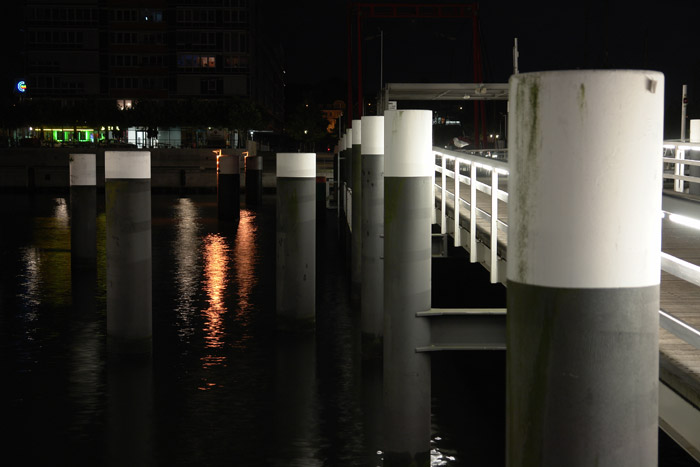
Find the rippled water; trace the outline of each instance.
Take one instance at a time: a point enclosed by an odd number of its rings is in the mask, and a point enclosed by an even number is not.
[[[358,313],[350,308],[346,263],[337,245],[333,211],[317,231],[317,334],[308,337],[277,335],[274,329],[274,198],[267,198],[259,209],[242,209],[239,223],[218,223],[214,196],[153,195],[153,358],[119,362],[107,357],[105,331],[105,207],[98,206],[98,273],[70,274],[70,207],[67,195],[0,195],[0,319],[3,420],[10,433],[2,438],[3,454],[18,465],[157,465],[340,466],[381,465],[381,365],[361,361]],[[505,356],[502,352],[440,354],[433,357],[433,465],[504,465]]]

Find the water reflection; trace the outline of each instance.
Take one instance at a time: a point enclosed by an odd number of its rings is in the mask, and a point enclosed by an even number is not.
[[[257,233],[256,214],[250,210],[241,210],[239,223],[237,229],[235,244],[233,252],[236,284],[238,288],[238,305],[236,315],[236,319],[243,328],[239,341],[235,346],[243,349],[250,338],[248,328],[251,322],[250,313],[255,306],[252,299],[252,289],[258,282],[256,267],[259,259],[256,239]]]
[[[204,330],[205,347],[211,349],[221,349],[224,344],[225,332],[223,318],[227,311],[224,299],[227,285],[226,280],[229,267],[229,248],[225,238],[219,234],[209,234],[204,239],[204,289],[207,294],[209,307],[203,311],[205,319]],[[227,358],[222,355],[215,355],[210,352],[202,358],[205,368],[223,363]]]
[[[33,226],[34,238],[34,243],[21,249],[22,269],[18,275],[21,292],[18,296],[26,311],[26,319],[30,322],[36,320],[39,306],[46,302],[51,305],[69,305],[71,301],[70,292],[70,236],[68,210],[65,198],[55,198],[51,217],[35,217]]]
[[[187,339],[194,334],[194,328],[191,321],[196,311],[195,300],[200,282],[199,278],[201,274],[199,256],[200,240],[199,236],[200,232],[199,214],[198,209],[190,198],[180,198],[175,206],[176,230],[176,236],[173,246],[176,268],[175,277],[179,292],[175,311],[177,317],[182,323],[177,334],[182,338]]]
[[[21,293],[18,295],[20,302],[25,308],[25,319],[30,323],[35,321],[37,317],[37,309],[41,302],[41,279],[40,274],[41,264],[41,259],[38,249],[33,247],[28,247],[23,249],[21,256],[23,269],[19,276]]]

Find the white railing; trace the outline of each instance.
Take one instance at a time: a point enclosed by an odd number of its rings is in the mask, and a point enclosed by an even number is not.
[[[499,176],[508,176],[508,167],[505,150],[475,150],[467,152],[453,151],[434,147],[433,151],[437,157],[435,172],[441,175],[441,185],[433,184],[433,190],[440,190],[440,219],[441,233],[446,234],[448,230],[447,215],[447,203],[449,197],[453,202],[453,225],[452,230],[455,245],[464,247],[470,252],[470,262],[480,262],[489,270],[492,283],[501,282],[505,283],[505,269],[499,266],[499,261],[504,264],[505,258],[498,259],[498,232],[507,233],[507,224],[498,219],[498,200],[508,203],[508,193],[499,188]],[[485,218],[490,225],[489,238],[486,243],[477,241],[477,217]],[[460,223],[463,206],[468,215],[469,227],[469,242],[463,245]],[[490,197],[490,212],[477,207],[477,190]],[[460,192],[461,183],[469,186],[469,200],[462,199]],[[447,177],[453,180],[454,191],[450,192],[447,187]],[[489,184],[478,180],[479,175],[489,179]],[[462,174],[462,167],[468,174]],[[451,171],[448,162],[452,163]],[[436,208],[434,202],[434,218]]]
[[[507,235],[508,225],[498,219],[498,200],[508,203],[508,193],[498,187],[501,175],[507,179],[508,171],[507,152],[479,150],[466,152],[452,151],[435,147],[433,151],[436,157],[435,173],[441,177],[440,184],[434,183],[434,221],[440,225],[442,234],[452,233],[455,246],[463,246],[470,252],[470,261],[482,263],[490,273],[491,282],[506,283],[505,265],[506,257],[498,258],[498,233],[502,232]],[[681,183],[678,190],[683,190],[682,181],[700,182],[700,178],[683,175],[684,165],[700,165],[700,160],[696,161],[684,159],[684,151],[700,150],[700,143],[665,142],[664,151],[674,149],[676,158],[663,158],[664,165],[674,164],[676,168],[670,174],[667,169],[663,176]],[[661,251],[661,270],[700,287],[700,267]],[[700,350],[700,331],[660,310],[660,323],[662,327]],[[700,230],[700,220],[689,219],[675,213],[663,211],[662,214],[687,225],[695,225]],[[477,207],[477,190],[491,197],[490,212]],[[469,241],[463,243],[460,223],[463,208],[469,223],[468,233]],[[481,238],[477,238],[477,217],[485,218],[490,225],[490,231],[482,230]],[[469,198],[463,200],[459,184],[469,185]],[[453,218],[448,220],[447,209],[450,199],[453,205]],[[486,174],[490,175],[490,183],[479,182],[478,177],[487,178]],[[448,179],[452,179],[454,190],[449,192]],[[440,206],[440,214],[439,219],[436,213],[438,202]],[[462,174],[463,167],[466,174]]]
[[[669,140],[664,142],[664,155],[663,159],[664,163],[664,179],[674,179],[674,191],[682,193],[685,189],[685,183],[688,182],[700,183],[700,177],[686,175],[686,166],[700,166],[700,160],[687,159],[686,158],[687,153],[691,151],[696,152],[700,152],[700,143],[695,143]],[[673,157],[667,157],[667,153],[673,154]],[[700,153],[696,155],[700,159]]]

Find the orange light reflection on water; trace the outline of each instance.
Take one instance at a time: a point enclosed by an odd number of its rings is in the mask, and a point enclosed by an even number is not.
[[[226,285],[226,279],[229,267],[229,249],[225,238],[217,234],[209,234],[204,239],[204,274],[205,278],[204,289],[208,296],[209,307],[203,311],[205,316],[204,335],[206,347],[212,349],[222,349],[225,336],[223,318],[227,310],[224,300]],[[227,357],[211,353],[203,357],[205,368],[224,363]]]
[[[241,210],[233,254],[234,259],[236,283],[238,287],[238,307],[236,313],[236,320],[243,327],[240,339],[235,347],[244,348],[250,336],[246,329],[250,324],[251,319],[250,314],[253,308],[251,297],[253,288],[258,282],[255,269],[257,259],[257,249],[256,240],[257,226],[255,212],[248,210]]]

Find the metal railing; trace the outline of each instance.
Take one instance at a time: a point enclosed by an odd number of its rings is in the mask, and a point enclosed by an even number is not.
[[[508,224],[498,219],[498,200],[508,203],[508,193],[499,188],[499,177],[508,175],[507,154],[505,150],[474,150],[466,152],[448,150],[434,147],[433,151],[437,157],[435,171],[441,178],[441,185],[433,184],[434,194],[440,191],[440,221],[441,233],[446,234],[448,230],[447,219],[448,198],[452,200],[453,208],[453,225],[452,230],[455,245],[464,246],[470,254],[470,262],[481,262],[490,272],[491,283],[505,282],[505,269],[499,268],[498,247],[498,233],[502,232],[507,235]],[[477,216],[486,219],[490,227],[487,240],[479,242],[477,238]],[[469,241],[463,245],[460,225],[463,207],[469,224]],[[490,197],[490,211],[480,208],[477,204],[478,191]],[[460,193],[460,184],[469,186],[469,199],[463,199]],[[452,178],[454,190],[449,192],[447,185],[447,178]],[[480,181],[479,176],[487,179],[488,184]],[[436,203],[434,203],[434,217],[436,217]],[[462,175],[462,168],[468,173]],[[504,263],[505,258],[501,258],[499,262]]]
[[[700,153],[697,156],[699,160],[690,159],[686,159],[686,155],[690,152],[700,152],[700,147],[700,143],[696,143],[681,141],[670,140],[664,142],[664,155],[663,159],[664,165],[664,173],[663,178],[674,180],[674,191],[682,193],[685,191],[685,183],[700,183],[700,177],[686,175],[686,167],[696,166],[700,166]],[[672,153],[673,157],[668,157],[668,153]]]
[[[440,177],[440,185],[434,180],[433,222],[439,224],[443,234],[452,233],[455,246],[463,246],[470,252],[470,262],[481,262],[490,272],[491,283],[506,283],[505,265],[506,259],[505,248],[500,249],[503,254],[499,258],[498,237],[499,231],[507,235],[508,224],[498,219],[498,201],[508,203],[508,192],[499,188],[501,177],[507,180],[508,173],[507,152],[488,150],[462,152],[433,147],[435,158],[435,175]],[[700,178],[684,175],[685,165],[700,165],[700,161],[684,159],[684,152],[690,150],[700,151],[700,143],[664,142],[664,151],[674,149],[676,158],[664,158],[664,178],[674,179],[676,191],[683,191],[683,182],[700,182]],[[700,267],[661,251],[661,270],[696,286],[700,286]],[[663,328],[700,350],[700,332],[684,322],[660,310],[660,323]],[[490,211],[477,207],[477,191],[490,197]],[[681,218],[688,224],[694,221],[700,230],[700,220],[691,219],[675,212],[662,211],[662,215],[668,215],[670,219]],[[461,221],[464,216],[468,224],[468,242],[463,242]],[[478,229],[477,217],[487,220],[490,229]],[[470,188],[468,200],[462,198],[460,185],[466,185]],[[448,219],[447,210],[450,200],[453,208],[453,219]],[[448,179],[452,180],[453,190],[448,190]],[[478,178],[486,178],[489,183],[485,183]],[[440,205],[440,217],[436,215]],[[697,210],[700,219],[700,206]],[[675,166],[671,172],[669,166]]]

